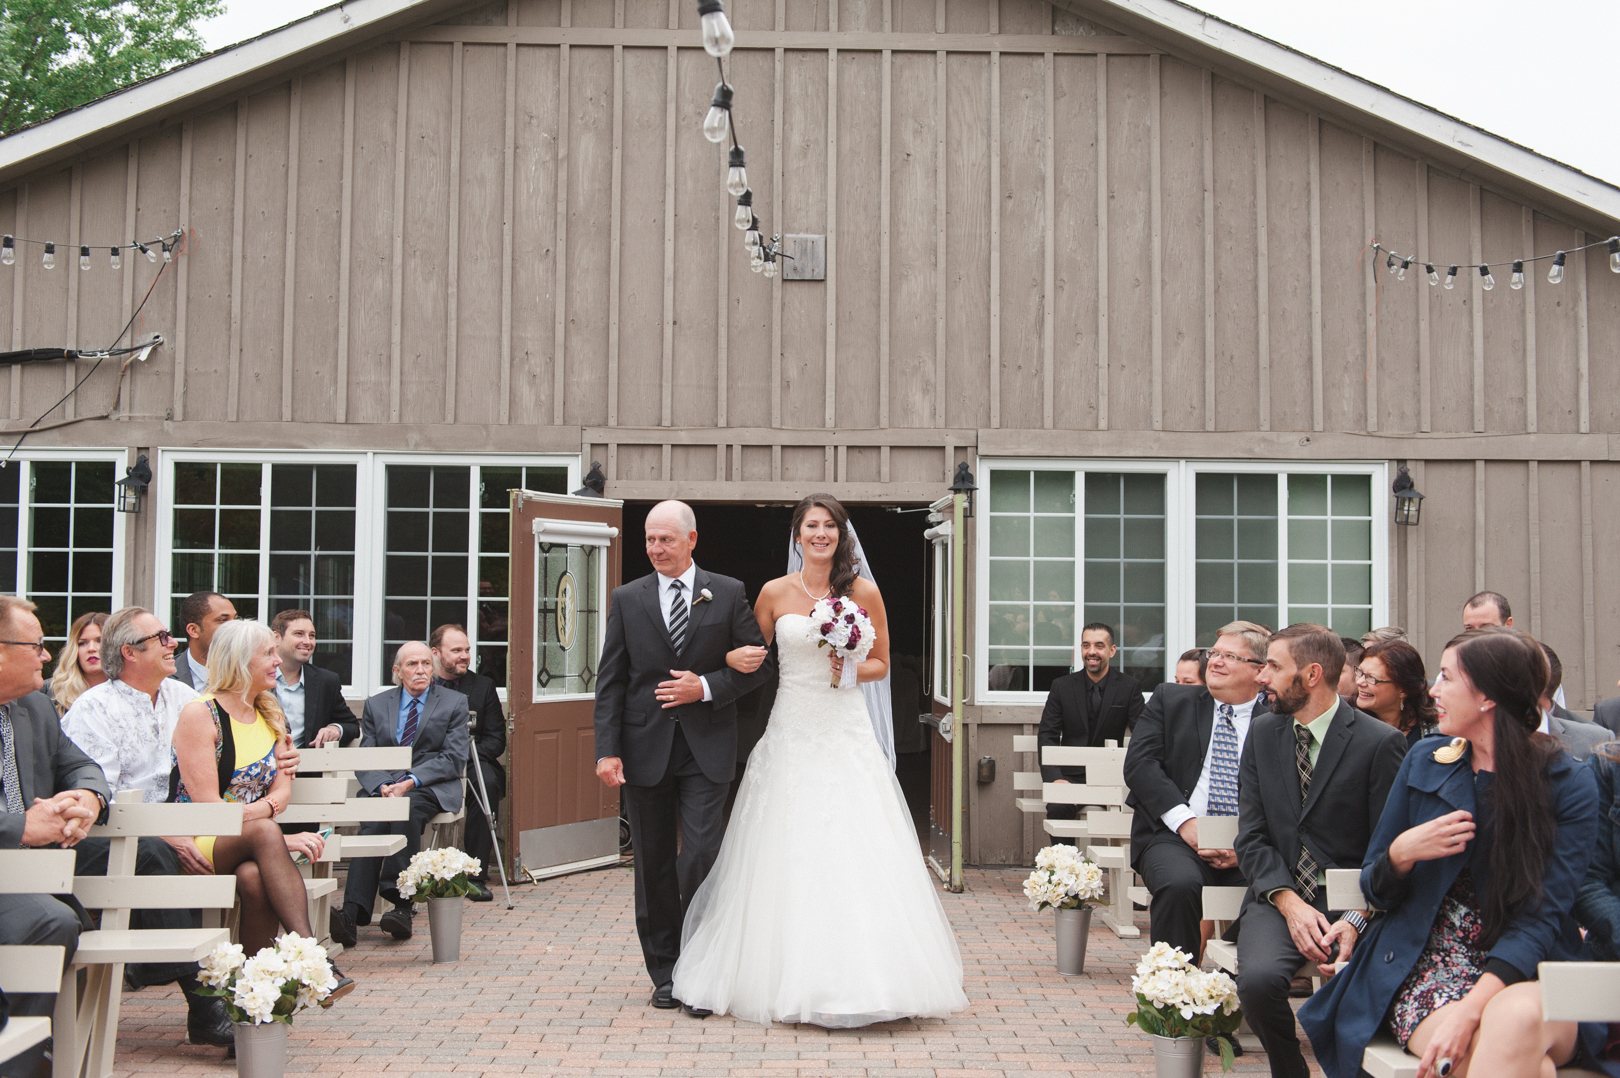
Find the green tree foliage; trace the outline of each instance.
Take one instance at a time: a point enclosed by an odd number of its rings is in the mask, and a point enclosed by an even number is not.
[[[205,48],[195,28],[196,21],[221,13],[225,0],[0,0],[0,135],[8,134],[201,55]]]

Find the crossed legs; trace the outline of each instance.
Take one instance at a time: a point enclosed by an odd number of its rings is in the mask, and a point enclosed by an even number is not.
[[[304,937],[312,936],[308,915],[305,883],[287,848],[280,828],[270,819],[245,822],[240,836],[223,836],[216,839],[214,847],[215,874],[235,874],[237,882],[237,894],[241,907],[240,936],[242,945],[248,954],[273,944],[278,926]]]

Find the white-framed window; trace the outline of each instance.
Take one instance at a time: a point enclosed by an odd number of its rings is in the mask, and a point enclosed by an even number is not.
[[[1089,622],[1109,625],[1119,650],[1113,663],[1150,690],[1168,677],[1176,657],[1187,648],[1212,645],[1216,629],[1233,620],[1253,620],[1272,627],[1299,621],[1316,621],[1354,638],[1386,620],[1388,532],[1375,508],[1387,477],[1383,462],[1126,461],[981,459],[981,511],[977,524],[979,589],[976,656],[985,702],[1039,702],[1055,679],[1075,668],[1073,651],[1079,632]]]
[[[127,521],[117,512],[115,483],[128,459],[124,449],[23,449],[0,470],[0,590],[33,600],[53,659],[44,672],[48,680],[71,623],[85,612],[111,612],[124,604],[124,551]]]
[[[215,590],[232,599],[240,615],[268,619],[285,608],[311,610],[320,642],[314,662],[341,675],[350,695],[362,696],[390,684],[392,652],[405,640],[424,639],[436,624],[463,624],[475,648],[475,668],[504,686],[507,624],[508,489],[518,487],[564,493],[578,484],[578,459],[566,456],[260,452],[162,450],[157,474],[158,548],[156,587],[160,606],[178,632],[178,604],[192,590]]]
[[[933,615],[931,627],[931,690],[933,700],[948,707],[951,703],[954,668],[952,638],[953,589],[952,562],[953,521],[946,520],[927,531],[931,546]]]

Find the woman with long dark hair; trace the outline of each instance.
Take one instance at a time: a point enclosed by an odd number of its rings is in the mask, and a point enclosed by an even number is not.
[[[1367,646],[1352,672],[1357,690],[1355,707],[1398,729],[1407,736],[1409,748],[1437,731],[1438,717],[1421,656],[1417,650],[1404,641],[1379,641]]]
[[[829,1027],[855,1027],[912,1016],[945,1017],[966,1007],[960,952],[918,851],[916,834],[898,782],[874,733],[861,692],[839,685],[843,662],[818,648],[819,631],[811,615],[822,599],[842,599],[864,609],[874,630],[874,648],[855,670],[859,683],[883,679],[890,651],[883,601],[875,583],[858,575],[846,510],[829,495],[811,495],[794,508],[791,528],[803,550],[804,568],[765,584],[754,608],[762,632],[777,648],[781,681],[765,734],[752,751],[718,857],[685,914],[680,955],[673,974],[673,995],[688,1006],[761,1022],[803,1022]]]
[[[1596,789],[1590,772],[1574,763],[1553,738],[1537,732],[1541,717],[1537,702],[1550,673],[1540,645],[1518,630],[1496,627],[1463,633],[1447,644],[1434,690],[1442,737],[1426,738],[1407,754],[1365,858],[1360,883],[1372,909],[1380,913],[1341,973],[1301,1009],[1299,1017],[1329,1078],[1354,1078],[1366,1044],[1384,1028],[1421,1060],[1417,1078],[1467,1074],[1470,1059],[1488,1060],[1490,1077],[1540,1077],[1546,1059],[1561,1065],[1575,1054],[1576,1026],[1539,1021],[1539,990],[1531,981],[1541,960],[1575,960],[1582,942],[1571,912],[1596,833]]]

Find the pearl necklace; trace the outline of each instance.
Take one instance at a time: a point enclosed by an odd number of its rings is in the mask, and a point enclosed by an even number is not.
[[[829,597],[832,593],[831,585],[829,580],[829,590],[825,595],[818,597],[809,592],[808,588],[804,581],[802,568],[797,574],[800,580],[801,586],[807,596],[814,601],[818,602]]]

